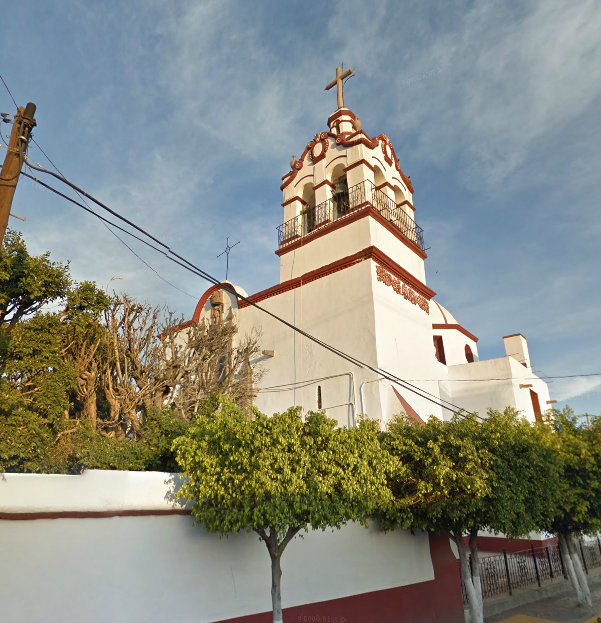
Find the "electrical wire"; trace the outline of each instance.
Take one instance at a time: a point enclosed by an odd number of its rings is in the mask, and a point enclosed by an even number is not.
[[[4,85],[12,100],[16,108],[17,107],[18,109],[18,106],[9,88],[1,75],[0,74],[0,79]]]
[[[114,231],[105,222],[101,221],[104,227],[132,253],[136,257],[152,271],[156,274],[157,277],[176,290],[195,300],[197,298],[176,286],[165,278],[152,266],[146,261],[132,248]],[[32,137],[32,141],[54,168],[60,176],[64,178],[63,174],[48,155],[34,138]],[[89,207],[89,206],[84,197],[79,192],[75,191],[82,201]],[[40,163],[35,163],[42,168]],[[31,166],[28,162],[26,166]]]
[[[88,198],[100,207],[159,245],[162,249],[158,248],[125,229],[106,219],[87,207],[64,194],[31,175],[24,173],[24,175],[104,221],[147,245],[177,264],[244,301],[317,344],[360,368],[366,368],[424,399],[457,415],[466,416],[464,410],[450,402],[420,388],[416,387],[397,376],[384,370],[375,368],[311,335],[289,322],[257,304],[248,298],[239,294],[228,284],[222,283],[174,251],[167,245],[128,219],[124,217],[63,177],[40,167],[29,165],[31,168],[50,175],[54,177]],[[478,414],[467,414],[482,420]]]

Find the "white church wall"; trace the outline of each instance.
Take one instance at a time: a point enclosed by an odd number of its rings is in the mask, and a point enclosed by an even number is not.
[[[144,516],[3,520],[0,535],[0,620],[4,623],[78,621],[84,623],[200,623],[222,620],[270,610],[270,569],[267,551],[256,535],[241,534],[222,539],[194,526],[189,515]],[[429,581],[434,577],[427,535],[396,531],[385,535],[372,526],[368,530],[352,523],[338,531],[312,532],[291,542],[283,557],[282,606],[289,607]],[[155,472],[136,473],[99,471],[78,476],[6,475],[0,482],[0,512],[63,512],[75,507],[84,511],[125,511],[137,506],[146,511],[164,511],[168,487],[163,484],[169,475]]]
[[[377,280],[376,267],[372,263],[372,275],[374,295],[376,338],[378,354],[378,366],[424,390],[438,396],[438,382],[434,380],[445,374],[445,368],[436,361],[433,350],[431,322],[429,314],[400,295],[395,292],[393,288]],[[418,414],[425,420],[431,414],[437,417],[444,417],[440,407],[406,389],[396,386],[396,389]],[[393,390],[385,385],[379,385],[384,419],[402,411],[402,406]]]
[[[305,245],[283,254],[280,258],[280,283],[284,282],[325,266],[343,258],[350,256],[371,246],[377,247],[425,285],[425,274],[424,261],[410,248],[401,241],[393,234],[368,215],[356,221],[347,223],[323,236],[308,237]]]
[[[305,410],[316,408],[316,382],[300,388],[303,383],[324,377],[337,377],[325,381],[322,386],[323,406],[342,426],[347,426],[354,412],[358,412],[357,395],[359,384],[371,377],[372,373],[354,365],[300,335],[252,307],[239,309],[238,320],[241,334],[257,327],[261,333],[261,349],[275,350],[275,357],[264,361],[265,375],[260,384],[261,388],[298,383],[296,391],[260,391],[255,404],[266,413],[281,411],[293,405],[301,405]],[[361,360],[372,364],[376,362],[376,343],[374,331],[374,311],[371,290],[371,262],[365,261],[262,301],[260,305],[327,343]],[[343,405],[332,409],[336,405]]]
[[[425,264],[423,259],[417,255],[413,249],[409,247],[388,230],[373,219],[369,219],[369,223],[371,231],[371,245],[375,246],[387,255],[403,268],[425,285],[426,281]]]
[[[469,411],[485,415],[489,407],[501,411],[507,407],[512,407],[522,412],[529,420],[534,421],[535,417],[528,387],[520,387],[520,385],[532,385],[532,389],[538,393],[541,409],[544,412],[548,406],[549,395],[546,383],[534,375],[531,369],[526,368],[510,356],[448,367],[449,374],[448,381],[440,384],[452,397],[454,403]]]

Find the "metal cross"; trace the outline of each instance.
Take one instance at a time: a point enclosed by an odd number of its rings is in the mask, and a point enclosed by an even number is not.
[[[331,82],[326,86],[325,90],[328,90],[337,85],[337,96],[338,108],[344,108],[343,95],[343,80],[348,77],[354,72],[354,68],[352,68],[343,73],[342,71],[343,67],[336,67],[336,79]]]
[[[235,243],[236,244],[230,246],[229,243],[229,237],[227,237],[226,240],[226,247],[224,251],[216,257],[218,258],[222,256],[224,254],[226,254],[226,274],[225,279],[227,282],[229,267],[229,254],[232,249],[238,244],[241,242],[239,241]]]

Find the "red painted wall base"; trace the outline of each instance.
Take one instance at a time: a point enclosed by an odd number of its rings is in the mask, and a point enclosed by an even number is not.
[[[283,614],[284,623],[463,623],[464,617],[459,578],[458,564],[450,548],[448,537],[429,535],[430,547],[435,579],[431,581],[353,596],[284,609]],[[265,612],[258,614],[231,619],[218,623],[272,623],[272,612]]]
[[[535,549],[544,548],[545,546],[556,545],[558,540],[554,537],[542,540],[520,539],[510,540],[504,537],[477,537],[477,544],[479,552],[500,552],[505,551],[508,553],[512,553],[525,550],[529,550],[533,545]],[[469,549],[469,537],[464,537],[465,544]]]

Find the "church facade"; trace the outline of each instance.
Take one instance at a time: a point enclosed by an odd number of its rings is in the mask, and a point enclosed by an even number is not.
[[[328,129],[316,133],[282,179],[283,203],[283,224],[278,227],[279,284],[248,296],[241,287],[227,282],[228,290],[213,285],[199,299],[192,321],[210,323],[217,317],[235,319],[240,335],[259,331],[262,355],[250,364],[259,365],[264,373],[254,404],[267,415],[300,404],[304,411],[323,409],[342,426],[352,426],[360,412],[380,420],[383,426],[391,416],[402,411],[415,418],[449,418],[457,407],[486,416],[487,408],[515,407],[533,421],[551,405],[547,384],[533,373],[526,338],[520,334],[504,336],[506,356],[484,361],[478,357],[478,338],[458,321],[437,299],[426,283],[424,232],[416,223],[412,180],[404,174],[390,139],[384,134],[369,136],[354,113],[345,107],[339,92],[339,108],[328,118]],[[263,309],[372,368],[354,364],[282,324]],[[405,383],[390,382],[390,374]]]

